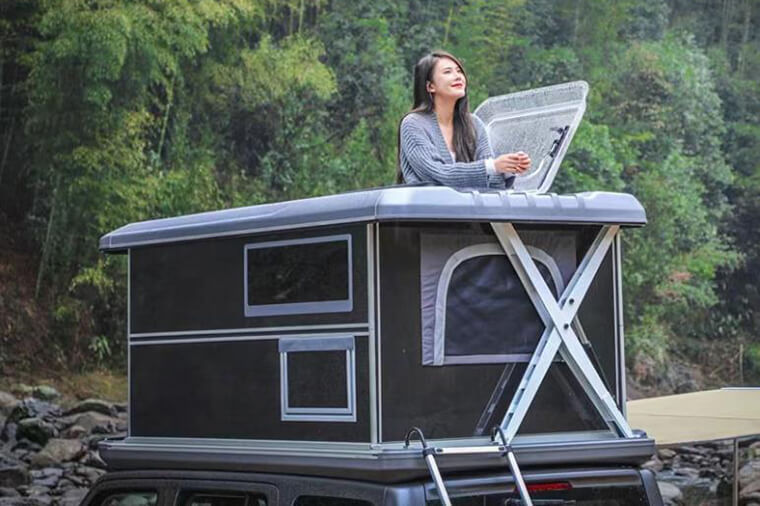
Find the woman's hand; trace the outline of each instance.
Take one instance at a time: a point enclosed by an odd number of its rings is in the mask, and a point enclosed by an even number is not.
[[[517,174],[521,174],[530,168],[531,160],[527,154],[521,151],[514,153],[509,153],[501,155],[494,160],[494,167],[498,173]]]

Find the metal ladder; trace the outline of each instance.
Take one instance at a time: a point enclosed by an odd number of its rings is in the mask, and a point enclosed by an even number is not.
[[[405,436],[405,448],[409,448],[413,435],[417,434],[422,446],[422,454],[435,485],[441,502],[445,506],[451,506],[451,501],[434,455],[449,455],[498,454],[506,458],[509,469],[514,478],[516,487],[524,506],[533,506],[528,490],[514,454],[512,447],[508,443],[500,426],[494,428],[492,437],[495,443],[497,435],[502,443],[498,445],[493,445],[462,447],[432,447],[428,444],[420,428],[412,427]]]

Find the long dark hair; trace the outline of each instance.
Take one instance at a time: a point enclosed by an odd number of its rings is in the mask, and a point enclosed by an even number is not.
[[[404,183],[401,167],[400,154],[400,138],[401,122],[409,113],[430,113],[434,111],[434,104],[432,96],[427,89],[427,83],[431,81],[436,63],[443,58],[447,58],[455,62],[463,72],[467,85],[467,75],[460,61],[450,53],[439,50],[430,53],[421,58],[414,67],[413,105],[410,111],[404,115],[399,123],[397,138],[397,165],[396,184]],[[474,160],[476,145],[476,136],[474,127],[470,117],[467,87],[465,87],[465,95],[456,102],[454,110],[453,123],[453,145],[457,161],[469,162]]]

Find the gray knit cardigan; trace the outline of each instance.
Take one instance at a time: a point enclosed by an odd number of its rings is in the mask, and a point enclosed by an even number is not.
[[[406,183],[429,183],[464,188],[510,188],[515,177],[498,174],[488,176],[484,160],[494,157],[485,126],[477,116],[471,115],[476,132],[476,143],[475,162],[455,162],[447,148],[445,140],[439,126],[435,113],[410,113],[402,120],[400,128],[400,162],[403,178]]]

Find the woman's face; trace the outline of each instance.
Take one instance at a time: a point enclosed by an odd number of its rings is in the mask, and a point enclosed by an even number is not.
[[[432,75],[432,80],[427,83],[428,92],[443,99],[458,99],[465,96],[466,90],[466,77],[460,66],[454,61],[449,58],[439,58],[435,64]]]

